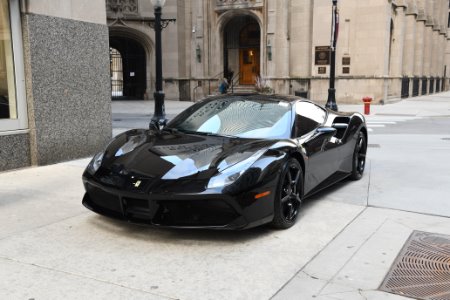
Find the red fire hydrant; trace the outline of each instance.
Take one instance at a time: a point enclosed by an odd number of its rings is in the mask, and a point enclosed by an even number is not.
[[[362,99],[364,103],[364,114],[366,115],[370,115],[370,106],[372,99],[371,97],[365,97]]]

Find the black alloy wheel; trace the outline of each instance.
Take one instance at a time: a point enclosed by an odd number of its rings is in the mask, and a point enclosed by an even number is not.
[[[303,175],[301,166],[296,159],[291,158],[285,165],[281,174],[280,177],[277,189],[277,193],[274,205],[274,218],[271,224],[274,228],[281,229],[286,229],[294,225],[298,215],[302,203]]]
[[[363,132],[359,132],[353,156],[353,160],[352,173],[350,178],[353,180],[358,180],[362,178],[365,168],[366,163],[367,143],[365,136]]]

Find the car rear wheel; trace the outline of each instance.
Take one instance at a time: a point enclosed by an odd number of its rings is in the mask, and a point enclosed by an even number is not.
[[[367,146],[367,142],[365,136],[363,132],[359,132],[353,155],[353,161],[352,172],[350,178],[353,180],[358,180],[362,178],[365,168],[366,160]]]
[[[302,203],[303,175],[301,166],[297,160],[292,158],[286,163],[280,176],[274,206],[274,218],[271,224],[275,229],[286,229],[294,225],[298,215]]]

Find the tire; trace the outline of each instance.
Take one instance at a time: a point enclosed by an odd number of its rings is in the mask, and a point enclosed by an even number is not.
[[[366,138],[363,132],[359,132],[353,155],[352,168],[352,172],[350,178],[352,180],[358,180],[362,178],[364,171],[366,163],[367,143]]]
[[[280,175],[274,205],[274,217],[271,224],[273,228],[280,229],[286,229],[292,227],[295,223],[302,203],[303,181],[303,172],[301,166],[297,160],[292,158],[286,162]]]

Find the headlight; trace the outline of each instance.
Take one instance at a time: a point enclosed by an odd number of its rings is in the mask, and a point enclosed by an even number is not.
[[[211,178],[208,184],[207,188],[213,189],[214,188],[224,187],[229,185],[233,183],[249,168],[258,160],[265,151],[264,150],[260,150],[253,155],[242,161],[235,164],[230,167],[225,169],[215,176]]]
[[[101,153],[96,154],[91,161],[88,166],[87,169],[90,174],[93,175],[97,172],[100,167],[104,156],[104,152],[99,152]]]

